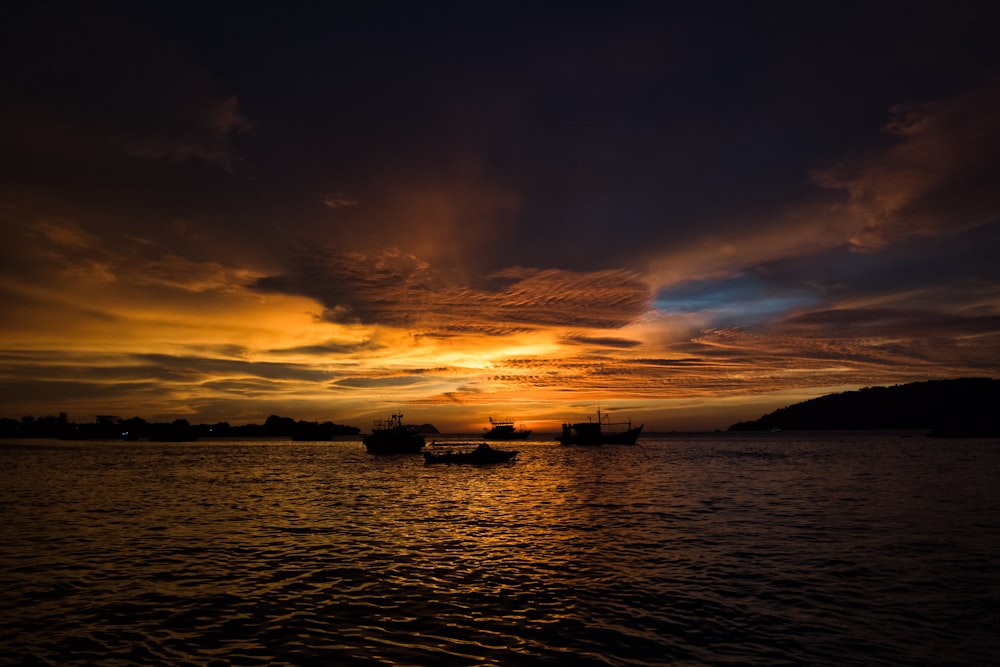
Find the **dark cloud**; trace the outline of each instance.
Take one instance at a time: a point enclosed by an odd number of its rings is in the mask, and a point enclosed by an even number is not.
[[[111,404],[126,405],[133,409],[138,409],[137,398],[143,396],[156,396],[163,388],[155,382],[149,381],[133,382],[123,381],[112,383],[91,381],[70,376],[70,379],[38,379],[27,377],[14,380],[0,380],[0,396],[5,406],[11,406],[25,401],[40,407],[34,410],[35,416],[65,411],[76,403],[84,401],[91,405],[107,405]],[[73,415],[80,421],[90,421],[92,414]],[[18,414],[8,414],[3,416],[18,418],[24,415]]]
[[[471,337],[488,337],[497,338],[531,332],[537,330],[532,326],[524,326],[498,325],[484,322],[474,323],[468,322],[460,324],[451,324],[443,326],[442,330],[414,334],[414,338],[418,340],[425,339],[435,339],[439,340],[456,339]]]
[[[337,380],[333,384],[337,386],[356,388],[389,388],[421,384],[427,382],[426,378],[421,375],[413,376],[407,376],[380,377],[354,377]]]
[[[335,355],[347,355],[373,351],[384,348],[384,346],[367,340],[359,342],[331,342],[320,344],[273,349],[269,351],[276,354],[302,354],[314,356]]]
[[[388,249],[374,255],[357,252],[299,252],[289,264],[285,274],[257,280],[256,289],[312,297],[324,306],[324,318],[334,322],[376,324],[425,331],[462,331],[480,325],[488,330],[506,325],[619,328],[639,317],[650,304],[649,290],[638,274],[623,270],[602,271],[589,273],[512,267],[487,276],[492,289],[483,289],[450,282],[448,274],[436,270],[428,263],[397,249]]]
[[[30,153],[32,161],[43,155],[75,165],[100,164],[109,149],[129,157],[172,161],[199,160],[230,171],[237,165],[230,144],[234,134],[251,129],[252,123],[240,112],[236,95],[224,93],[213,75],[194,60],[193,54],[177,40],[154,25],[98,3],[91,8],[53,2],[28,14],[6,48],[17,55],[16,65],[1,80],[6,94],[18,104],[4,105],[0,115],[0,144],[15,155]]]
[[[703,365],[706,360],[699,358],[680,358],[676,359],[636,359],[632,362],[638,365],[644,365],[668,367],[695,366]]]
[[[272,362],[256,362],[214,357],[185,357],[162,354],[141,354],[134,356],[136,360],[147,365],[145,369],[147,373],[160,378],[196,382],[216,376],[241,376],[263,378],[274,380],[290,380],[308,382],[323,382],[331,379],[331,373],[300,364],[291,364]]]
[[[567,344],[574,345],[586,345],[600,347],[619,348],[624,349],[636,347],[642,344],[640,341],[611,337],[597,337],[581,335],[569,335],[562,338],[561,341]]]
[[[0,257],[10,255],[11,261],[0,266],[0,278],[6,276],[11,284],[68,284],[62,291],[67,295],[88,285],[100,286],[110,289],[162,291],[158,298],[164,300],[168,298],[164,293],[184,294],[230,293],[241,290],[258,277],[252,270],[215,261],[202,261],[168,252],[161,246],[154,246],[133,238],[110,238],[94,233],[78,221],[62,218],[37,218],[22,214],[5,220],[5,228],[12,243],[11,250],[0,250]],[[75,303],[71,307],[78,312],[87,309],[95,316],[110,318],[115,316],[100,310],[100,304]]]
[[[981,86],[956,96],[927,102],[896,105],[885,130],[896,140],[890,148],[857,158],[834,169],[815,171],[815,180],[822,186],[847,192],[851,210],[861,224],[860,230],[851,238],[851,244],[860,250],[870,251],[911,235],[950,235],[978,226],[1000,221],[1000,195],[996,186],[1000,178],[1000,79],[996,77]]]
[[[789,316],[779,323],[782,328],[797,335],[808,335],[820,337],[838,337],[849,336],[853,338],[884,337],[902,338],[907,340],[947,335],[964,337],[1000,331],[1000,313],[994,312],[981,314],[939,312],[910,308],[840,308],[814,311]],[[919,337],[913,334],[917,331],[921,332]]]

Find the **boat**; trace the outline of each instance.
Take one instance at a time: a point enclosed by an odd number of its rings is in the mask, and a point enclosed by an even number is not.
[[[403,414],[393,414],[387,421],[378,420],[374,422],[371,434],[364,436],[363,442],[369,454],[408,454],[419,453],[425,444],[424,436],[414,427],[403,424]]]
[[[484,428],[484,432],[483,438],[487,440],[497,441],[526,440],[532,432],[531,430],[521,429],[515,429],[514,420],[509,418],[499,419],[489,418],[492,428],[488,430]]]
[[[426,464],[462,464],[483,465],[508,462],[518,455],[518,450],[506,450],[494,449],[487,442],[482,442],[472,449],[454,451],[450,449],[446,452],[436,453],[425,450],[423,454]],[[469,445],[475,443],[449,443],[456,446]]]
[[[563,433],[555,439],[564,445],[589,445],[620,444],[635,445],[644,425],[633,427],[631,420],[624,422],[612,422],[607,414],[602,414],[598,407],[597,416],[597,421],[593,421],[588,418],[588,422],[568,423],[563,423]]]

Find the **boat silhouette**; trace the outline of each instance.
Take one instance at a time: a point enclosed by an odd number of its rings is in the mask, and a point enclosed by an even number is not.
[[[526,440],[533,431],[526,429],[515,429],[514,420],[510,418],[496,419],[489,417],[492,428],[488,430],[484,429],[483,439],[497,441]]]
[[[511,460],[518,455],[518,450],[502,450],[492,448],[489,444],[482,442],[472,449],[454,451],[450,449],[446,452],[438,453],[425,450],[423,454],[426,463],[431,464],[462,464],[483,465],[506,462]],[[458,446],[476,444],[474,443],[451,443]]]
[[[602,414],[598,407],[596,421],[589,420],[585,422],[564,423],[562,434],[555,439],[564,445],[587,445],[620,444],[635,445],[644,425],[633,427],[630,419],[626,422],[611,422],[608,414]]]
[[[372,433],[363,437],[363,442],[368,452],[374,454],[418,454],[425,444],[424,436],[414,427],[403,424],[403,417],[402,413],[392,414],[388,420],[378,420],[373,423]]]

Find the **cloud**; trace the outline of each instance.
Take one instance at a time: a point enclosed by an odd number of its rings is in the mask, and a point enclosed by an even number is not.
[[[282,274],[257,280],[257,290],[309,296],[324,306],[324,319],[340,323],[356,322],[405,328],[424,333],[508,332],[511,327],[567,326],[612,329],[622,327],[642,315],[651,304],[650,290],[637,274],[623,269],[588,272],[512,267],[489,274],[479,287],[457,283],[452,274],[436,270],[429,263],[394,247],[370,253],[298,248]]]
[[[14,281],[22,281],[29,276],[38,282],[69,278],[79,286],[83,283],[111,285],[115,283],[140,288],[155,287],[197,293],[216,291],[225,292],[239,289],[259,278],[261,274],[252,270],[223,264],[213,261],[199,261],[174,254],[159,254],[156,248],[137,239],[120,239],[114,244],[89,231],[75,220],[56,218],[9,220],[9,240],[16,245],[18,258],[16,264],[0,271],[0,280],[5,273]],[[64,286],[70,289],[74,286],[72,282]]]
[[[925,308],[882,307],[878,308],[830,308],[795,314],[784,319],[781,324],[783,329],[795,335],[819,337],[874,339],[918,339],[934,337],[964,337],[971,338],[1000,331],[1000,312],[953,313],[929,310]],[[921,332],[918,337],[913,334],[917,331]]]
[[[786,211],[771,215],[750,212],[729,230],[711,228],[700,238],[676,245],[650,263],[649,281],[657,290],[657,305],[670,315],[688,314],[704,328],[725,329],[769,321],[784,321],[785,315],[825,308],[835,309],[834,300],[918,290],[929,295],[928,288],[948,282],[969,287],[975,275],[985,280],[996,276],[995,259],[989,256],[1000,229],[1000,115],[1000,77],[960,95],[929,102],[893,107],[886,129],[892,143],[885,148],[845,160],[842,164],[812,172],[814,182],[827,190],[811,201],[789,203]],[[968,304],[974,292],[958,290],[949,297],[952,304]],[[939,310],[943,301],[913,305],[915,309]]]
[[[236,95],[222,90],[214,75],[194,58],[190,50],[149,23],[106,8],[93,8],[81,13],[70,5],[25,12],[11,43],[6,45],[17,56],[18,66],[6,76],[0,73],[0,83],[11,103],[0,108],[0,144],[16,155],[46,158],[45,170],[59,168],[64,164],[107,170],[109,154],[158,161],[201,161],[232,172],[239,165],[231,146],[233,137],[255,126],[242,112]]]
[[[329,208],[334,209],[349,207],[356,207],[360,203],[355,199],[350,198],[342,192],[336,192],[334,193],[325,195],[322,199],[322,203]]]
[[[338,376],[329,371],[297,363],[254,362],[220,356],[159,354],[101,353],[89,350],[37,349],[29,352],[0,354],[0,402],[9,407],[31,402],[48,405],[50,411],[68,410],[77,417],[98,412],[133,414],[140,409],[147,418],[160,414],[180,415],[196,411],[199,405],[222,402],[257,406],[262,400],[285,408],[290,403],[328,401],[331,383]]]
[[[143,113],[142,124],[119,124],[108,130],[108,135],[126,155],[147,159],[175,161],[198,160],[217,166],[229,172],[236,172],[238,163],[231,150],[231,136],[252,129],[255,125],[240,112],[237,96],[223,96],[214,91],[209,76],[193,69],[174,73],[158,93],[163,98],[150,109],[139,109],[127,98],[119,102],[122,113]],[[171,98],[179,94],[184,103]]]
[[[438,158],[440,164],[433,169],[410,166],[405,158],[393,157],[393,166],[379,166],[373,183],[361,187],[361,196],[337,193],[326,198],[325,205],[337,211],[336,223],[338,234],[332,242],[339,246],[348,241],[353,248],[368,254],[380,254],[385,247],[399,247],[407,254],[433,264],[441,271],[448,270],[470,274],[481,274],[512,263],[508,258],[523,246],[519,228],[520,195],[507,183],[498,181],[481,160],[443,153]],[[317,239],[324,239],[330,228],[321,228],[316,231]]]
[[[575,334],[566,336],[560,339],[562,343],[570,345],[582,345],[623,349],[632,348],[641,345],[640,341],[626,339],[613,337],[598,337]]]
[[[34,234],[53,246],[89,252],[97,250],[100,245],[100,240],[94,235],[88,232],[75,222],[67,219],[40,219],[35,222],[31,230]]]
[[[148,353],[131,355],[140,366],[143,373],[164,379],[190,382],[227,377],[249,377],[283,381],[320,382],[330,380],[331,372],[301,364],[269,362],[257,362],[213,356],[177,355]]]
[[[427,378],[420,376],[393,376],[391,377],[353,377],[335,381],[333,384],[339,386],[355,388],[387,388],[407,386],[427,383]]]
[[[792,375],[815,373],[817,377],[840,375],[860,378],[851,382],[884,382],[891,378],[907,381],[920,376],[956,376],[986,372],[993,373],[1000,365],[1000,311],[996,307],[994,288],[977,297],[963,301],[944,292],[936,293],[931,289],[894,294],[882,294],[830,302],[818,307],[794,311],[758,326],[706,329],[693,338],[688,348],[722,369],[728,364],[731,372],[746,378],[775,374]]]
[[[285,348],[279,348],[268,350],[273,354],[289,354],[296,355],[300,354],[312,356],[338,355],[346,355],[370,352],[383,348],[385,346],[366,340],[357,342],[349,342],[331,341],[323,343]]]
[[[701,358],[656,359],[651,359],[646,358],[642,359],[637,359],[633,360],[634,363],[643,365],[670,367],[697,366],[703,364],[705,360]]]
[[[816,170],[812,177],[819,186],[846,192],[849,198],[848,209],[859,225],[848,241],[858,250],[871,251],[907,236],[951,234],[994,221],[1000,216],[1000,147],[1000,77],[956,97],[916,104],[898,105],[892,109],[885,131],[897,140],[887,149],[849,160],[835,167]]]

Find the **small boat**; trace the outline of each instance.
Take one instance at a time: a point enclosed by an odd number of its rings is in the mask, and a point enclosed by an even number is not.
[[[499,419],[495,419],[491,416],[489,418],[492,428],[488,430],[484,429],[485,432],[483,438],[487,440],[498,441],[526,440],[533,431],[524,429],[515,429],[514,420],[509,418]]]
[[[597,421],[591,421],[575,423],[563,423],[563,434],[555,439],[564,445],[587,445],[620,444],[635,445],[644,425],[633,427],[631,421],[614,423],[610,421],[609,416],[601,413],[598,407],[597,416]]]
[[[389,419],[384,421],[378,420],[374,422],[371,434],[364,436],[363,442],[368,452],[374,454],[410,454],[419,453],[425,444],[424,437],[415,427],[403,424],[403,414],[392,414]]]
[[[518,450],[501,450],[492,448],[489,444],[482,442],[472,450],[457,451],[449,450],[442,453],[424,452],[424,459],[427,464],[435,464],[439,463],[450,464],[462,464],[483,465],[508,462],[518,455]],[[460,446],[474,443],[452,443]]]

